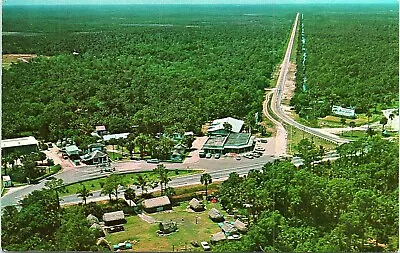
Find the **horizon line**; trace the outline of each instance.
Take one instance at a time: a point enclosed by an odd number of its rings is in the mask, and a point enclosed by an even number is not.
[[[89,3],[69,3],[57,4],[51,3],[45,4],[47,3],[33,4],[7,4],[7,2],[3,3],[2,6],[61,6],[88,6],[111,5],[233,5],[237,6],[260,5],[379,5],[396,4],[400,3],[396,0],[392,2],[371,2],[373,3],[365,2],[343,2],[311,3],[291,3],[289,2],[285,3],[279,2],[281,3],[97,3],[93,4]]]

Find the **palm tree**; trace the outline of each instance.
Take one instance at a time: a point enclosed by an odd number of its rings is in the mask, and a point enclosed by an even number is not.
[[[92,196],[93,196],[93,194],[89,189],[88,190],[84,184],[81,184],[82,188],[77,191],[78,197],[82,198],[84,202],[84,205],[86,205],[86,203],[87,197]]]
[[[369,129],[370,120],[370,117],[372,117],[372,113],[368,110],[366,113],[367,119],[367,123]]]
[[[385,129],[385,125],[388,123],[388,119],[386,117],[382,117],[380,121],[380,124],[382,124],[382,133]]]
[[[60,202],[59,193],[64,192],[65,192],[65,188],[63,185],[63,180],[61,179],[52,179],[51,181],[47,181],[45,184],[45,188],[51,191],[54,191],[56,195],[56,197],[58,204],[58,208],[60,208]]]
[[[201,175],[200,182],[205,185],[206,193],[206,201],[208,196],[207,192],[207,189],[208,185],[212,183],[212,179],[211,175],[207,174],[209,173],[205,173]]]
[[[352,130],[351,133],[352,131],[352,135],[350,136],[353,136],[353,129],[356,125],[354,121],[350,121],[352,122],[349,122],[349,125]]]
[[[142,196],[145,193],[147,193],[147,188],[151,185],[147,177],[146,176],[138,175],[139,176],[135,179],[138,181],[134,182],[134,185],[136,185],[140,187],[142,192]]]
[[[140,152],[140,156],[142,160],[144,156],[144,152],[147,147],[151,141],[150,140],[150,139],[147,135],[141,134],[135,138],[135,144],[139,146]]]
[[[168,182],[172,180],[168,177],[168,171],[163,164],[159,164],[153,171],[153,172],[157,173],[159,177],[159,181],[161,189],[161,196],[163,193],[163,189],[166,189],[167,187]]]
[[[161,191],[161,196],[163,193],[163,176],[165,173],[165,166],[163,164],[159,164],[154,170],[153,168],[153,172],[157,174],[158,174],[159,180]]]
[[[224,130],[226,130],[229,134],[232,130],[232,125],[230,123],[226,122],[222,124],[224,125],[223,126]]]
[[[125,199],[129,200],[130,202],[130,207],[131,205],[132,199],[133,201],[136,197],[136,194],[134,189],[129,187],[129,188],[125,190],[124,195]]]

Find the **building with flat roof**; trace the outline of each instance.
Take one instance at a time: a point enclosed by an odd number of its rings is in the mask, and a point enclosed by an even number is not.
[[[250,151],[254,149],[255,137],[248,133],[231,133],[225,136],[223,135],[211,135],[203,146],[203,150],[208,153],[241,153]]]
[[[108,141],[112,139],[121,139],[119,138],[125,139],[129,137],[127,136],[131,133],[118,133],[120,134],[115,134],[103,135],[103,139],[104,141]]]
[[[22,154],[27,154],[32,152],[36,152],[39,150],[38,147],[38,141],[32,136],[28,136],[30,137],[25,137],[10,139],[1,140],[1,146],[2,154],[3,156],[9,154],[13,152],[18,152]]]

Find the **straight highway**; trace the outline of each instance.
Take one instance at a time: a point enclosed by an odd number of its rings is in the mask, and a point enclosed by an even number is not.
[[[323,132],[318,129],[309,127],[301,124],[297,122],[285,114],[281,106],[283,93],[284,85],[287,79],[287,75],[289,66],[290,57],[292,52],[293,44],[296,33],[298,22],[299,17],[299,13],[297,13],[289,41],[288,45],[278,78],[277,85],[271,99],[271,105],[270,107],[273,113],[283,122],[288,125],[290,125],[300,130],[320,138],[333,143],[338,144],[348,143],[349,141],[347,139],[341,138],[333,134]]]

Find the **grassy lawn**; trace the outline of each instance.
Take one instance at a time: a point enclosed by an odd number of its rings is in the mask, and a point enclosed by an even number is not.
[[[340,122],[341,118],[336,116],[329,115],[325,117],[318,120],[318,127],[326,127],[331,128],[344,127],[344,125]],[[368,124],[368,119],[365,114],[358,114],[356,119],[346,119],[345,123],[347,127],[351,121],[355,121],[356,126],[359,126]],[[374,114],[369,118],[370,123],[379,121],[382,117],[384,115],[380,114]]]
[[[344,132],[340,134],[340,137],[349,138],[347,139],[355,140],[365,137],[367,137],[366,131],[346,131],[348,132]]]
[[[158,221],[168,221],[172,220],[178,224],[178,231],[166,236],[158,236],[156,232],[158,229],[158,223],[150,224],[142,220],[137,216],[133,216],[127,217],[127,222],[125,225],[125,231],[107,235],[106,238],[111,244],[116,244],[127,240],[138,242],[132,246],[134,251],[148,252],[161,251],[172,251],[174,246],[175,251],[188,250],[203,251],[201,247],[195,248],[189,243],[193,240],[198,242],[205,241],[209,241],[211,234],[213,234],[221,231],[217,223],[212,222],[208,217],[208,210],[214,207],[221,211],[227,219],[226,213],[222,211],[219,203],[207,203],[207,210],[202,212],[196,213],[187,211],[188,202],[183,202],[178,206],[173,207],[173,211],[162,212],[153,214],[149,214]],[[227,220],[233,221],[233,218]],[[197,225],[196,222],[196,216],[197,220]]]
[[[109,151],[107,152],[109,156],[112,161],[119,160],[123,159],[122,158],[122,155],[118,153]]]
[[[327,150],[332,150],[336,148],[336,145],[332,143],[311,135],[302,131],[301,131],[294,127],[286,127],[288,134],[288,154],[292,154],[296,153],[296,147],[297,145],[303,138],[312,139],[317,147],[321,145]]]
[[[86,188],[93,191],[101,190],[101,183],[105,183],[107,177],[102,177],[104,178],[100,178],[76,183],[66,186],[66,192],[60,194],[60,196],[65,196],[69,195],[74,194],[81,188],[81,184],[85,185]],[[140,175],[144,176],[146,175],[149,179],[149,181],[156,180],[158,177],[158,175],[152,172],[135,172],[137,173],[122,174],[123,180],[126,184],[130,185],[137,180],[135,179]],[[201,173],[203,171],[197,170],[169,170],[168,175],[172,178],[186,175],[191,174]]]

